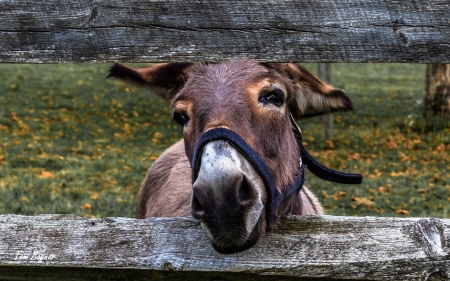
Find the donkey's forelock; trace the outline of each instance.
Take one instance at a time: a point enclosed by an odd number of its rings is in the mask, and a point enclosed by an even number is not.
[[[198,94],[205,93],[213,94],[215,98],[227,98],[237,87],[241,86],[245,83],[249,83],[268,77],[271,70],[252,60],[234,60],[218,64],[203,63],[198,64],[191,68],[188,78],[182,90],[176,95],[172,101],[172,104],[181,99],[189,98],[189,95],[193,92]]]

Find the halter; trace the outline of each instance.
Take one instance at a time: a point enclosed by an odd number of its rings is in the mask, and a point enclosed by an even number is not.
[[[276,212],[283,201],[294,194],[298,194],[302,188],[305,180],[305,167],[307,167],[312,173],[321,178],[333,182],[347,184],[361,184],[363,175],[340,172],[326,167],[319,163],[311,156],[302,144],[302,134],[291,113],[290,118],[293,126],[293,130],[299,149],[300,168],[298,174],[292,183],[282,189],[281,194],[277,189],[275,183],[274,175],[265,162],[237,133],[225,128],[217,128],[209,130],[202,135],[199,140],[195,149],[191,165],[192,169],[192,184],[197,179],[198,171],[200,167],[200,159],[205,145],[210,142],[221,140],[225,141],[232,145],[249,162],[261,178],[265,185],[267,196],[267,202],[265,207],[266,215],[266,227],[269,228],[276,217]]]

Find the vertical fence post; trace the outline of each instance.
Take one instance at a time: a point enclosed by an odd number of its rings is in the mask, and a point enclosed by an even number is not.
[[[321,116],[325,140],[329,140],[333,137],[334,121],[333,114],[331,113],[326,115]],[[331,84],[331,64],[329,63],[318,63],[318,74],[320,78],[330,84]]]

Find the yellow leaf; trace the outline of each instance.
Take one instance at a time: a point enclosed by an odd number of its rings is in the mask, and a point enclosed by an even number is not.
[[[336,144],[331,140],[327,140],[326,143],[329,147],[333,149],[336,148]]]
[[[405,215],[409,215],[409,211],[408,210],[400,209],[401,210],[396,210],[395,213]]]
[[[366,197],[361,198],[353,196],[352,196],[351,200],[355,201],[357,205],[366,205],[364,206],[369,207],[373,205],[374,205],[373,198],[370,196],[366,198]]]
[[[405,174],[401,172],[397,172],[399,173],[393,171],[393,172],[390,173],[391,178],[392,177],[396,177],[404,175]]]
[[[21,198],[21,201],[23,201],[27,203],[30,203],[30,199],[24,196],[24,197]]]
[[[89,210],[93,208],[92,207],[90,203],[84,203],[86,204],[82,205],[82,208],[89,209]]]
[[[373,174],[369,174],[368,177],[369,178],[374,179],[379,178],[381,177],[383,173],[377,169],[375,169]]]
[[[17,113],[13,111],[12,111],[10,115],[11,119],[11,120],[16,121],[18,120]]]
[[[346,192],[340,191],[339,191],[335,193],[331,196],[334,200],[339,200],[343,198],[345,196]]]
[[[426,196],[426,195],[428,191],[427,189],[418,189],[417,192],[421,194],[422,197]]]
[[[162,138],[163,136],[163,134],[159,132],[156,132],[154,135],[155,138]]]
[[[108,180],[106,183],[107,186],[114,186],[118,184],[118,181],[112,180]]]
[[[95,192],[94,193],[90,198],[93,200],[97,200],[98,198],[98,194],[99,193]]]
[[[48,171],[42,171],[40,175],[37,177],[42,178],[53,178],[54,176],[52,172]]]

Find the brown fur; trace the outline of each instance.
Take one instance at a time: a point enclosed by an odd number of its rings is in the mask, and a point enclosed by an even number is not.
[[[290,125],[289,110],[297,117],[306,117],[341,110],[352,110],[351,101],[342,91],[332,88],[301,67],[288,63],[270,63],[260,64],[254,61],[238,60],[219,64],[160,64],[146,68],[134,70],[118,64],[111,68],[110,76],[158,90],[158,94],[170,101],[174,111],[189,116],[190,120],[183,129],[184,139],[178,142],[161,155],[149,171],[138,193],[136,218],[146,218],[156,216],[186,216],[190,214],[190,203],[192,191],[190,162],[197,142],[203,132],[211,128],[226,127],[236,132],[263,158],[274,174],[277,188],[281,189],[293,181],[299,170],[298,148]],[[287,199],[280,207],[277,213],[278,220],[288,213],[304,215],[322,214],[323,210],[316,198],[305,186],[301,192]],[[281,108],[262,106],[257,97],[272,85],[278,85],[286,94],[285,104]]]

